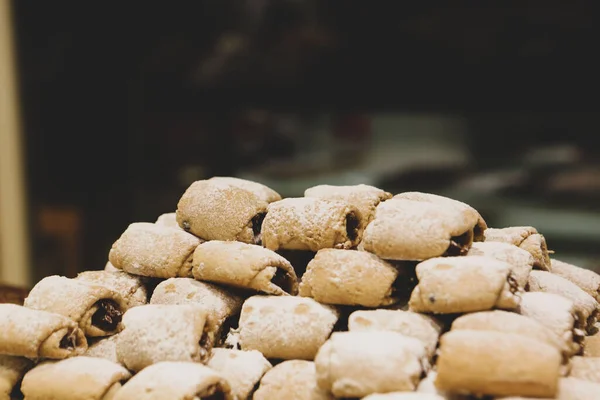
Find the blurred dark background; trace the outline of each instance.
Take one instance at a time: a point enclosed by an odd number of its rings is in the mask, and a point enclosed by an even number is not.
[[[74,275],[78,270],[103,268],[110,246],[131,221],[154,221],[159,214],[173,211],[181,194],[192,181],[216,175],[232,175],[264,182],[286,196],[301,196],[305,188],[317,184],[372,184],[393,192],[419,190],[448,195],[477,207],[492,226],[533,225],[544,233],[557,258],[600,271],[600,150],[596,143],[600,115],[598,106],[597,8],[595,3],[550,1],[493,2],[390,2],[291,0],[206,0],[193,2],[53,2],[13,1],[13,9],[25,139],[34,280],[50,274]]]

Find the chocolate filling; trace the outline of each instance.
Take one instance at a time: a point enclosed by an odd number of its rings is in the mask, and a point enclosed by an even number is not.
[[[205,328],[200,339],[199,344],[201,348],[206,349],[208,348],[210,340],[210,335],[207,328],[205,326]]]
[[[225,319],[220,328],[219,327],[218,341],[217,345],[222,346],[226,339],[231,329],[236,329],[238,325],[239,318],[239,314],[237,315],[231,316]]]
[[[190,228],[190,223],[187,221],[183,221],[181,225],[182,228],[187,232],[189,232],[191,227]]]
[[[484,229],[478,222],[473,229],[473,240],[476,241],[484,241],[485,236],[484,235]]]
[[[261,231],[263,222],[266,216],[266,213],[259,213],[254,216],[251,221],[252,228],[254,236],[254,243],[258,245],[262,244],[262,238]]]
[[[407,261],[389,261],[399,272],[391,287],[391,292],[390,297],[391,297],[399,302],[408,300],[418,281],[415,270],[416,263]]]
[[[519,287],[518,282],[515,277],[512,271],[510,271],[507,277],[507,281],[509,285],[509,289],[512,294],[516,294],[519,290]]]
[[[276,271],[271,281],[273,284],[279,287],[287,293],[290,293],[292,288],[292,282],[289,274],[285,270],[280,268],[276,268]]]
[[[100,329],[108,332],[116,330],[117,326],[121,322],[122,318],[122,313],[119,308],[118,304],[114,300],[104,299],[97,302],[96,305],[99,309],[92,315],[92,325],[93,325]]]
[[[351,241],[355,241],[357,239],[358,235],[358,231],[360,224],[360,222],[354,212],[351,212],[346,215],[346,232],[347,236]]]
[[[450,243],[448,248],[442,256],[461,256],[465,255],[468,251],[473,239],[473,232],[474,231],[470,230],[459,236],[454,236],[450,238]]]
[[[211,385],[201,392],[197,394],[197,397],[203,400],[224,400],[225,396],[223,392],[220,384],[215,384],[217,385]]]
[[[60,340],[59,346],[61,349],[72,350],[75,348],[76,344],[76,335],[75,330],[71,331]]]

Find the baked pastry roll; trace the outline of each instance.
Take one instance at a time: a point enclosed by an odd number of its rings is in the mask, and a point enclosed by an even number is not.
[[[118,240],[113,245],[109,253],[109,260],[115,267],[131,274],[158,278],[187,277],[191,276],[192,260],[194,250],[201,243],[199,239],[179,229],[166,227],[150,223],[131,223]]]
[[[522,296],[518,311],[522,315],[534,319],[548,328],[563,341],[570,354],[577,354],[581,349],[581,345],[585,333],[583,329],[585,322],[578,315],[572,301],[556,294],[540,292],[526,292]]]
[[[589,357],[600,357],[600,333],[597,333],[591,336],[586,336],[583,341],[583,355]]]
[[[359,248],[373,253],[384,259],[399,260],[413,260],[418,261],[441,256],[450,256],[465,255],[473,242],[474,234],[474,228],[477,224],[477,216],[464,212],[457,208],[434,203],[395,198],[382,203],[377,207],[374,220],[366,228]]]
[[[322,389],[331,392],[336,398],[343,397],[362,397],[374,393],[384,393],[398,391],[414,391],[423,372],[423,367],[426,357],[425,349],[419,341],[396,332],[386,331],[371,331],[369,332],[339,332],[333,333],[330,339],[320,348],[315,360],[318,386]]]
[[[307,250],[315,252],[324,248],[330,248],[349,249],[354,247],[359,243],[363,228],[356,208],[342,201],[306,197],[304,198],[288,198],[268,205],[268,212],[263,223],[262,236],[264,246],[275,251],[280,249],[295,250]]]
[[[417,264],[416,271],[419,282],[411,294],[409,305],[411,311],[447,314],[489,310],[493,308],[508,309],[513,309],[517,307],[520,301],[518,285],[507,263],[489,257],[479,256],[467,257],[443,257],[430,259]]]
[[[309,298],[286,296],[254,296],[249,298],[244,302],[239,323],[239,343],[242,350],[259,350],[266,358],[313,360],[316,353],[330,335],[339,316],[338,310],[333,307],[321,304]]]
[[[160,362],[144,369],[127,382],[112,400],[165,400],[212,399],[235,400],[228,383],[222,376],[215,371],[201,364],[189,362]]]
[[[308,265],[300,286],[299,295],[306,297],[311,297],[322,303],[346,305],[358,305],[369,307],[387,306],[399,302],[399,284],[397,280],[399,273],[398,269],[373,254],[362,251],[353,251],[334,249],[321,249]]]
[[[33,364],[31,361],[23,357],[0,355],[0,400],[11,400],[11,393],[18,391],[18,387],[25,373]]]
[[[333,397],[328,392],[321,389],[317,386],[316,369],[314,363],[310,361],[300,360],[288,360],[277,365],[268,371],[266,373],[260,381],[260,385],[254,394],[253,400],[270,400],[277,399],[300,400],[333,400]]]
[[[571,369],[569,375],[571,377],[593,382],[600,383],[600,357],[588,357],[574,356],[571,360]]]
[[[24,375],[22,386],[22,391],[27,400],[79,400],[83,399],[98,400],[112,400],[117,392],[121,389],[122,384],[131,377],[130,372],[120,365],[104,359],[80,356],[58,361],[50,361],[41,363]]]
[[[269,203],[281,200],[281,195],[272,189],[265,185],[249,180],[231,177],[213,177],[208,180],[210,182],[216,182],[225,184],[252,192],[254,195],[264,202]]]
[[[88,284],[84,282],[55,275],[44,278],[35,285],[24,302],[24,306],[33,309],[51,312],[63,315],[77,322],[86,335],[91,337],[106,336],[114,334],[122,329],[120,324],[123,314],[127,309],[127,304],[117,292],[105,286]]]
[[[445,398],[440,396],[436,394],[424,393],[396,392],[393,392],[391,393],[381,394],[379,393],[366,396],[361,400],[445,400]]]
[[[260,246],[237,242],[229,242],[213,240],[199,245],[193,255],[193,276],[197,279],[237,287],[256,290],[265,293],[275,295],[297,294],[298,288],[297,278],[292,266],[286,259],[274,252]]]
[[[514,276],[520,288],[525,288],[528,282],[529,276],[534,264],[534,260],[530,253],[512,244],[499,242],[477,242],[472,245],[466,256],[473,256],[473,255],[490,257],[510,264]]]
[[[451,330],[471,330],[500,332],[518,334],[554,347],[563,353],[563,361],[568,361],[570,350],[555,332],[551,331],[548,327],[535,320],[516,313],[499,310],[492,310],[462,315],[452,322]]]
[[[173,305],[182,304],[200,304],[207,312],[212,324],[215,326],[215,345],[220,345],[232,326],[237,324],[242,305],[244,299],[240,296],[226,290],[219,286],[204,282],[200,282],[190,278],[171,278],[160,283],[154,290],[150,303],[153,304],[169,304]]]
[[[430,394],[436,395],[440,397],[445,400],[472,400],[471,396],[457,394],[455,393],[448,393],[443,391],[439,389],[435,386],[435,381],[437,378],[437,372],[431,369],[427,374],[419,383],[417,387],[416,392],[423,395]]]
[[[310,197],[342,201],[353,206],[357,209],[357,214],[364,227],[373,219],[376,208],[380,202],[390,199],[393,195],[373,186],[361,184],[359,185],[344,186],[322,185],[315,186],[305,190],[304,197]]]
[[[437,367],[436,387],[445,391],[462,394],[502,396],[554,397],[557,391],[561,359],[560,352],[554,347],[542,342],[517,334],[499,332],[467,330],[453,330],[441,336]]]
[[[496,400],[584,400],[595,399],[600,391],[600,384],[571,377],[559,379],[559,389],[556,397],[540,399],[541,398],[519,397],[505,397],[499,398]]]
[[[473,240],[477,242],[484,240],[483,232],[487,229],[487,225],[485,221],[478,211],[469,205],[460,201],[446,197],[429,193],[417,192],[406,192],[395,195],[393,199],[401,199],[433,203],[438,204],[444,207],[448,207],[453,208],[464,213],[465,217],[470,220],[476,219],[476,223],[473,229]]]
[[[133,307],[146,304],[148,299],[148,293],[140,277],[129,274],[119,270],[115,272],[99,271],[87,271],[79,273],[75,279],[87,283],[106,287],[120,294],[125,302],[127,308]]]
[[[93,357],[106,359],[112,362],[119,364],[119,360],[117,356],[116,348],[116,344],[119,336],[119,334],[106,337],[92,340],[88,342],[88,350],[82,355],[89,357]]]
[[[434,355],[442,328],[441,324],[429,316],[408,311],[396,310],[380,310],[361,310],[355,311],[349,316],[348,323],[348,330],[352,332],[361,331],[392,331],[397,332],[409,337],[415,338],[421,340],[430,358]]]
[[[579,316],[585,324],[586,329],[590,333],[595,332],[594,324],[598,321],[599,306],[598,302],[592,297],[575,284],[566,279],[552,273],[544,271],[538,271],[536,270],[531,272],[528,287],[530,292],[542,292],[553,293],[564,297],[572,301]]]
[[[31,359],[46,358],[60,359],[84,353],[87,348],[87,342],[84,334],[76,322],[62,315],[28,308],[12,304],[0,304],[0,354],[26,357]]]
[[[195,182],[188,188],[179,201],[176,213],[179,226],[185,230],[204,240],[215,240],[236,241],[259,244],[261,243],[261,228],[267,207],[267,202],[262,200],[250,191],[222,182],[211,180],[201,180]]]
[[[157,225],[174,228],[180,228],[179,224],[178,224],[176,219],[176,215],[175,211],[170,213],[165,213],[160,215],[155,222],[156,226]]]
[[[163,361],[184,361],[205,363],[208,359],[213,341],[214,332],[211,323],[207,319],[207,312],[202,306],[193,304],[185,305],[145,305],[130,309],[124,316],[123,322],[125,327],[117,339],[116,350],[119,361],[130,370],[139,371],[148,366]]]
[[[578,286],[597,301],[600,301],[600,275],[593,271],[586,269],[561,261],[555,259],[551,259],[551,265],[552,273],[570,281]]]
[[[523,227],[489,228],[484,231],[485,241],[492,242],[501,242],[513,244],[529,252],[534,258],[534,268],[549,271],[551,267],[551,263],[545,238],[533,227],[527,226]]]
[[[121,271],[121,270],[117,268],[109,261],[107,261],[107,263],[105,265],[104,271],[111,272]]]
[[[273,367],[266,358],[258,351],[244,351],[218,348],[214,348],[211,357],[206,365],[221,374],[227,381],[230,384],[232,395],[239,400],[243,400],[251,398],[253,390],[265,373]]]

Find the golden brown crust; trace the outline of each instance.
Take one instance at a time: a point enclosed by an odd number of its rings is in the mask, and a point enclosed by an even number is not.
[[[377,207],[374,220],[366,228],[359,248],[373,253],[384,259],[401,260],[423,260],[444,255],[463,255],[467,253],[473,241],[474,228],[477,222],[476,215],[454,207],[448,207],[435,203],[410,200],[399,198],[395,198],[382,203]]]
[[[213,177],[208,180],[214,182],[218,182],[249,191],[253,193],[257,197],[263,201],[269,203],[281,200],[282,198],[280,194],[265,185],[249,180],[232,177]]]
[[[486,242],[501,242],[513,244],[529,252],[534,258],[534,268],[550,271],[551,267],[551,263],[545,238],[533,227],[529,226],[518,226],[520,227],[495,228],[488,228],[484,233]]]
[[[214,348],[211,356],[206,365],[220,374],[227,380],[231,387],[232,395],[239,399],[247,399],[251,397],[253,389],[265,373],[273,367],[266,358],[258,351],[244,351],[220,348]]]
[[[591,270],[582,268],[556,259],[551,259],[552,273],[570,281],[578,286],[597,301],[600,301],[600,275]]]
[[[21,380],[25,373],[33,364],[31,361],[23,357],[0,355],[0,399],[5,400],[10,400],[11,393]]]
[[[507,263],[511,265],[511,270],[520,288],[525,288],[528,282],[529,276],[534,264],[534,258],[530,253],[512,244],[500,242],[476,242],[472,246],[466,256],[471,256],[475,255],[491,257]]]
[[[291,250],[307,250],[315,252],[324,248],[334,248],[347,249],[355,247],[360,241],[364,227],[358,217],[358,209],[344,202],[339,201],[305,197],[306,198],[289,198],[269,204],[268,211],[263,223],[262,234],[264,246],[275,251],[280,249]]]
[[[179,201],[176,213],[178,223],[184,230],[193,234],[204,240],[235,240],[247,243],[255,243],[259,240],[260,224],[257,218],[266,212],[267,203],[249,191],[223,182],[208,180],[202,180],[195,182],[188,188]]]
[[[300,296],[311,297],[322,303],[346,305],[360,305],[368,307],[388,306],[399,301],[398,294],[395,285],[399,273],[395,267],[372,254],[367,252],[332,249],[321,249],[316,255],[314,259],[310,261],[304,274],[300,286]]]
[[[267,372],[261,380],[260,385],[253,397],[253,400],[268,400],[279,399],[302,400],[333,400],[333,396],[317,386],[316,369],[314,363],[310,361],[300,360],[288,360],[277,365]]]
[[[450,392],[479,395],[512,396],[554,397],[557,393],[561,356],[556,348],[532,339],[519,335],[508,333],[465,330],[449,331],[441,337],[437,368],[436,388]]]

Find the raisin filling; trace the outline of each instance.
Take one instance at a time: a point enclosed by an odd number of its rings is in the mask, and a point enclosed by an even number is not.
[[[252,228],[254,237],[254,243],[258,245],[262,244],[262,238],[261,231],[263,222],[266,216],[266,213],[259,213],[254,216],[251,221]]]
[[[360,221],[359,220],[353,212],[352,212],[346,215],[346,232],[347,236],[351,241],[355,241],[357,239],[358,235],[358,229],[360,225]]]
[[[288,293],[290,293],[292,287],[289,275],[286,271],[280,268],[276,268],[276,271],[271,281],[273,284],[279,287],[283,290]]]
[[[516,294],[519,290],[519,286],[517,281],[513,273],[511,272],[510,272],[507,277],[507,281],[509,285],[509,289],[512,294]]]
[[[461,256],[465,255],[468,251],[473,239],[473,231],[470,230],[459,236],[454,236],[450,238],[450,244],[443,256]]]
[[[59,347],[62,349],[71,350],[75,348],[76,342],[75,344],[76,338],[76,336],[75,331],[71,331],[60,340]]]
[[[92,319],[92,324],[102,330],[107,331],[115,331],[122,318],[122,313],[119,308],[116,302],[108,299],[104,299],[97,302],[98,310],[93,314]]]

